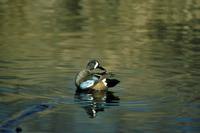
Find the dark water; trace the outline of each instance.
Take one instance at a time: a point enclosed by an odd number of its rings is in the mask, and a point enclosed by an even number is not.
[[[200,0],[151,0],[147,1],[127,0],[38,0],[31,1],[19,0],[14,1],[8,0],[0,0],[0,126],[0,132],[8,133],[17,131],[27,133],[100,133],[127,133],[131,132],[164,133],[196,133],[200,131],[200,13]],[[114,73],[116,77],[121,81],[119,85],[110,89],[121,100],[114,103],[104,102],[85,102],[82,100],[74,98],[75,90],[74,81],[74,77],[77,72],[84,67],[88,60],[93,58],[99,59],[106,68]],[[100,111],[97,113],[95,118],[90,118],[87,108],[98,106]]]

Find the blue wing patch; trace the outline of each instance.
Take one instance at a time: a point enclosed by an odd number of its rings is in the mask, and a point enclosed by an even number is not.
[[[80,84],[80,88],[82,89],[86,89],[94,85],[95,81],[96,80],[87,80],[85,81]]]

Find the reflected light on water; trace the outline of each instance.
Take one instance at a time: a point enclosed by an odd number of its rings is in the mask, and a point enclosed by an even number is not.
[[[69,131],[73,133],[90,132],[102,132],[106,133],[125,132],[185,132],[196,133],[200,130],[199,123],[199,96],[200,56],[199,52],[200,48],[200,16],[199,12],[200,8],[200,2],[197,0],[179,0],[167,1],[151,0],[147,1],[125,0],[86,0],[57,0],[42,1],[38,0],[30,1],[17,0],[19,1],[0,0],[0,7],[0,109],[0,132],[15,132],[20,129],[24,132],[64,132]],[[109,90],[121,99],[116,103],[100,102],[98,108],[94,108],[94,102],[90,101],[91,106],[74,99],[74,93],[76,89],[74,83],[74,78],[77,72],[82,68],[84,68],[87,61],[95,58],[100,60],[108,70],[116,74],[115,76],[121,81],[119,85]],[[21,117],[23,111],[31,110],[35,107],[39,107],[43,102],[54,107],[39,111],[30,115],[10,128],[2,129],[2,125],[7,121]],[[100,110],[95,118],[89,118],[87,112],[90,108]]]

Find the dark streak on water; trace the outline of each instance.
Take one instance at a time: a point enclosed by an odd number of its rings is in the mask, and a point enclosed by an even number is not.
[[[200,93],[200,16],[200,4],[199,0],[151,0],[147,1],[125,0],[61,0],[39,1],[41,0],[28,1],[16,0],[18,1],[0,0],[0,7],[0,121],[0,132],[7,133],[16,132],[26,132],[60,133],[69,131],[73,133],[82,133],[83,131],[88,133],[145,132],[151,133],[158,132],[167,132],[180,133],[185,132],[196,133],[200,131],[200,113],[199,109]],[[111,89],[115,96],[120,98],[120,100],[115,101],[86,101],[74,98],[75,91],[74,80],[74,76],[80,69],[84,68],[87,61],[92,58],[100,59],[102,63],[107,69],[115,74],[116,78],[121,80],[119,85]],[[95,109],[99,111],[93,119],[90,119],[91,109]]]

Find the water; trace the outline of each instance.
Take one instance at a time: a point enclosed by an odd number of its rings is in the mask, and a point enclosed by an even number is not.
[[[0,132],[8,133],[17,131],[27,133],[62,133],[66,132],[77,133],[99,133],[134,132],[139,133],[144,132],[153,133],[157,132],[190,133],[196,133],[200,131],[200,113],[199,109],[200,91],[200,13],[200,0],[151,0],[147,1],[125,0],[42,0],[27,1],[19,0],[15,1],[1,0],[0,3],[0,123],[1,127]],[[119,85],[110,89],[119,100],[115,102],[86,102],[83,100],[74,98],[75,91],[74,78],[77,72],[83,68],[89,59],[98,58],[103,65],[110,71],[114,73],[117,79],[121,81]],[[98,107],[99,111],[93,119],[87,112],[87,111],[93,107]]]

